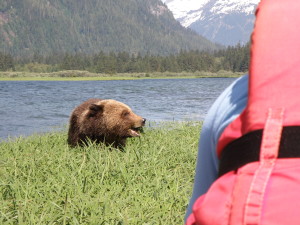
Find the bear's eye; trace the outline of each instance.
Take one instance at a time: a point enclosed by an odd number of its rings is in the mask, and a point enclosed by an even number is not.
[[[130,113],[127,111],[123,111],[122,116],[125,117],[129,115]]]

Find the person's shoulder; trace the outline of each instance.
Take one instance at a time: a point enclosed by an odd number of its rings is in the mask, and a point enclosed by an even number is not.
[[[210,130],[214,135],[216,139],[225,127],[233,120],[238,116],[245,107],[247,103],[248,89],[248,74],[238,78],[229,85],[219,96],[215,101],[209,110],[205,119],[204,123],[203,128]]]
[[[228,99],[228,101],[234,104],[239,97],[243,95],[247,95],[248,91],[248,74],[245,75],[240,77],[233,81],[223,92],[220,96],[220,98],[224,98]],[[228,102],[224,102],[222,103],[226,103]]]
[[[210,117],[215,117],[220,118],[220,114],[224,114],[225,113],[227,114],[231,112],[233,108],[234,108],[238,105],[242,105],[245,106],[245,101],[247,100],[248,90],[248,75],[245,75],[238,78],[229,85],[219,96],[215,101],[208,112],[207,116]]]

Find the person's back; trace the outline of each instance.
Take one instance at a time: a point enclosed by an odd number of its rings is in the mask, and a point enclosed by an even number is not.
[[[215,181],[206,194],[201,196],[194,205],[193,213],[189,218],[186,224],[282,224],[299,224],[300,216],[298,209],[300,205],[300,196],[298,192],[300,185],[300,147],[298,147],[298,136],[300,139],[300,99],[297,95],[300,91],[300,30],[296,29],[300,26],[300,1],[263,0],[258,7],[256,23],[252,38],[250,73],[248,104],[242,114],[226,128],[219,139],[217,151],[220,159],[220,165],[219,170],[220,178]]]

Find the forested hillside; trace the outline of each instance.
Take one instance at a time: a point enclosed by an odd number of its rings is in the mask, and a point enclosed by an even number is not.
[[[111,52],[127,52],[131,54],[146,54],[167,55],[180,52],[180,50],[209,50],[216,49],[216,46],[204,38],[191,31],[181,26],[173,17],[171,13],[161,1],[157,0],[53,0],[6,0],[0,2],[0,51],[8,53],[14,56],[31,56],[35,54],[46,55],[50,55],[56,53],[81,53],[92,54],[102,51],[106,53]]]

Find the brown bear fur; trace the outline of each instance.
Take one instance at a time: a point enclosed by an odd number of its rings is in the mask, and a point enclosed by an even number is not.
[[[131,109],[126,105],[115,100],[89,99],[75,108],[72,113],[70,119],[68,135],[68,144],[73,147],[87,143],[88,139],[97,143],[103,142],[107,145],[111,145],[115,147],[124,147],[126,143],[126,138],[131,137],[135,137],[140,135],[138,131],[141,127],[145,125],[145,119],[133,113]]]

